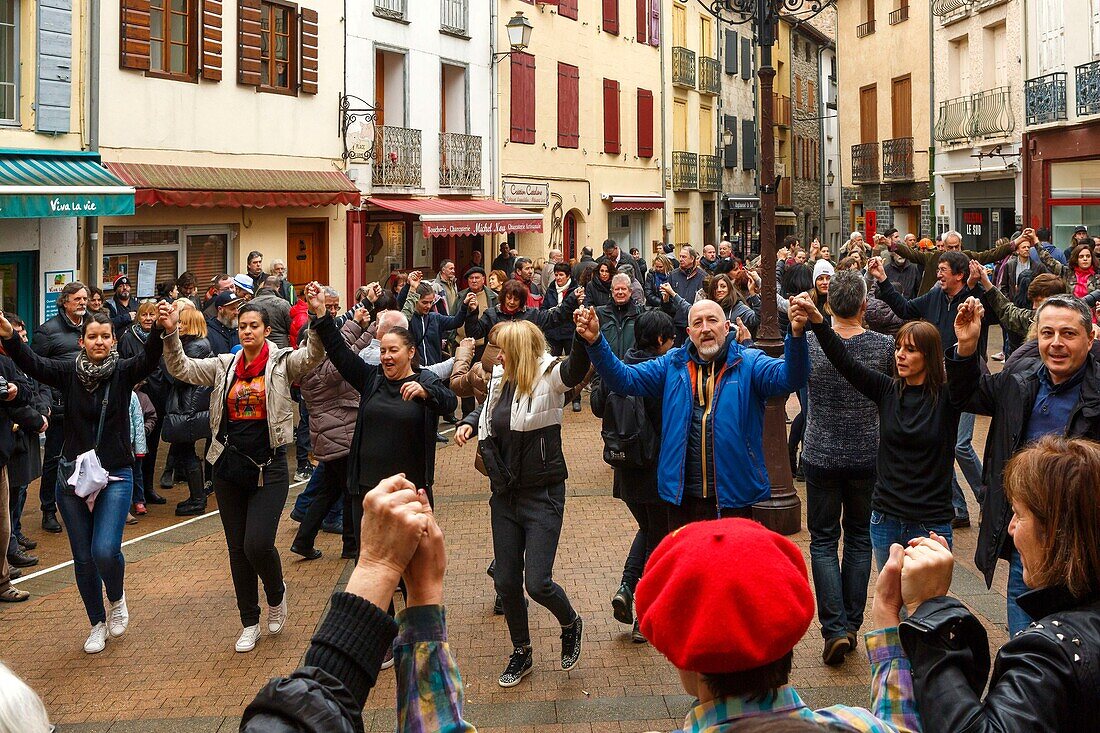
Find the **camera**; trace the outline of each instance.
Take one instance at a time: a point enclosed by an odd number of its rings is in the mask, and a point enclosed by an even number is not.
[[[8,399],[8,386],[9,384],[5,377],[0,374],[0,399]]]

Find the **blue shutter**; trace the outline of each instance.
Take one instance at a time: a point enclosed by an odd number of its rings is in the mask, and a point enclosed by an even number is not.
[[[737,162],[737,145],[738,131],[737,116],[723,115],[723,134],[728,130],[732,135],[731,144],[724,146],[723,153],[723,164],[725,168],[736,168]]]
[[[742,170],[756,170],[756,150],[757,152],[755,121],[750,119],[742,119]]]
[[[736,31],[725,29],[724,58],[725,66],[724,70],[726,74],[733,75],[737,74],[738,68],[738,55],[739,51],[738,44],[738,34]]]
[[[748,36],[741,39],[741,78],[748,81],[752,75],[751,40]]]
[[[47,133],[66,133],[70,131],[70,119],[72,68],[72,0],[39,0],[37,20],[37,54],[35,108],[36,131]]]

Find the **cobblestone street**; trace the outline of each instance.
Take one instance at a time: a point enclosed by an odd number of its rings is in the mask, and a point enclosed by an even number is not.
[[[282,635],[262,638],[253,654],[235,654],[232,649],[239,627],[220,522],[215,514],[180,526],[170,512],[183,488],[179,486],[138,525],[127,528],[126,540],[145,537],[125,547],[131,625],[127,634],[93,657],[80,650],[88,627],[68,566],[23,580],[18,586],[35,594],[29,603],[0,607],[0,657],[41,694],[52,717],[64,732],[235,731],[241,711],[266,679],[292,671],[299,663],[334,589],[342,587],[351,567],[339,558],[339,536],[322,534],[317,544],[326,554],[316,562],[301,562],[287,551],[296,526],[285,512],[278,537],[288,584],[290,620]],[[631,644],[628,628],[612,620],[610,603],[634,529],[626,506],[610,496],[611,470],[599,459],[599,425],[586,407],[580,415],[568,412],[563,430],[570,473],[569,500],[555,575],[586,620],[584,657],[571,673],[557,670],[558,629],[551,615],[537,606],[531,611],[536,670],[520,687],[504,691],[495,681],[510,651],[503,618],[492,615],[493,591],[485,570],[491,556],[486,481],[472,469],[473,448],[445,447],[439,451],[436,493],[438,515],[447,537],[448,561],[446,596],[451,647],[464,677],[467,699],[466,717],[481,730],[598,731],[672,730],[689,707],[673,668],[651,647]],[[820,662],[820,637],[816,622],[795,650],[794,684],[811,704],[867,704],[868,664],[859,652],[837,669]],[[1004,642],[1004,578],[988,592],[971,562],[977,534],[976,526],[956,533],[957,567],[954,589],[976,610],[989,631],[992,650]],[[394,729],[394,674],[383,672],[364,713],[367,730]],[[42,570],[69,558],[64,535],[47,535],[39,530],[35,485],[25,518],[27,530],[41,543]],[[974,445],[980,453],[988,421],[979,419]],[[794,538],[807,554],[809,535],[804,530]]]

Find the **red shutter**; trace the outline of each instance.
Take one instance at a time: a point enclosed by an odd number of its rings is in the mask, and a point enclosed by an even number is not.
[[[620,135],[619,88],[618,81],[603,79],[604,110],[604,153],[617,155],[621,152]]]
[[[510,112],[510,140],[519,143],[534,143],[535,133],[535,60],[533,55],[521,52],[511,53],[510,76],[511,107]]]
[[[560,16],[576,20],[578,17],[578,0],[560,0],[558,6],[558,13]]]
[[[318,71],[318,11],[308,8],[303,8],[300,13],[300,89],[303,94],[318,94]]]
[[[654,152],[654,100],[652,90],[638,89],[637,113],[638,117],[638,157],[647,158],[652,157]]]
[[[120,67],[125,69],[150,70],[150,0],[121,0],[120,11]]]
[[[203,79],[216,82],[222,80],[222,0],[202,0],[202,13],[201,54],[202,64],[201,75]]]
[[[649,0],[636,0],[636,41],[639,43],[648,43],[649,12]]]
[[[619,23],[618,0],[603,0],[603,30],[609,33],[615,34],[619,34]]]
[[[558,63],[558,146],[565,148],[579,148],[579,68],[568,64]]]
[[[261,19],[262,9],[260,0],[239,0],[238,7],[238,83],[253,86],[259,86],[261,82]]]

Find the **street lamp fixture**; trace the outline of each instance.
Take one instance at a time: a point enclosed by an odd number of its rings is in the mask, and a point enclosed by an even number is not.
[[[533,25],[524,15],[523,11],[518,11],[505,25],[511,51],[493,54],[493,62],[496,63],[515,52],[520,52],[529,47],[533,29]]]
[[[734,135],[733,130],[728,127],[725,127],[722,134],[722,142],[723,146],[727,147],[732,145],[734,141]]]
[[[827,185],[831,187],[835,181],[835,176],[833,172],[829,171],[826,177],[826,181]]]

